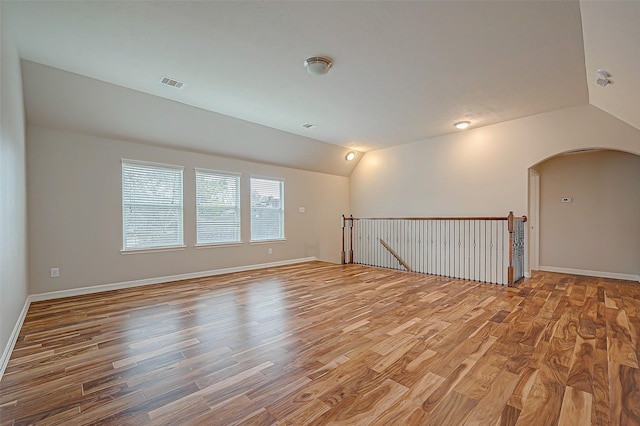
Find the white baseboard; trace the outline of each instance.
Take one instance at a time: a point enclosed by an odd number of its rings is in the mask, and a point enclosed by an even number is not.
[[[86,287],[43,293],[29,295],[26,300],[22,311],[16,323],[13,331],[0,359],[0,380],[5,370],[18,337],[29,307],[32,302],[51,300],[61,298],[102,292],[114,290],[182,280],[198,278],[267,268],[290,265],[318,260],[317,257],[308,257],[281,261],[205,271],[152,278]]]
[[[22,326],[29,308],[31,302],[28,296],[21,312],[17,320],[11,335],[4,350],[0,359],[0,381],[2,378],[5,370],[9,361],[11,354],[16,343]]]
[[[190,273],[159,277],[130,281],[79,288],[36,294],[29,296],[31,302],[41,301],[74,296],[83,295],[101,292],[168,282],[199,278],[218,275],[282,266],[318,260],[316,257],[303,258],[281,261],[228,268]]]
[[[597,271],[585,270],[569,268],[556,267],[548,266],[544,266],[540,265],[538,269],[541,271],[553,272],[569,274],[580,275],[593,276],[597,277],[617,279],[633,281],[640,281],[640,275],[626,274],[609,272]]]

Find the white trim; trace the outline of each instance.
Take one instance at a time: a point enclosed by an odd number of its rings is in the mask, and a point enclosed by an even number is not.
[[[285,242],[288,240],[285,238],[280,238],[278,239],[256,240],[252,240],[250,241],[250,245],[257,245],[273,243],[280,243]]]
[[[182,245],[178,246],[174,246],[154,247],[138,249],[121,249],[120,252],[123,255],[135,254],[148,253],[158,252],[171,251],[182,251],[186,249],[186,245]]]
[[[529,168],[529,181],[528,185],[529,189],[528,195],[529,199],[528,211],[529,215],[527,224],[529,241],[528,247],[529,249],[528,257],[529,263],[529,269],[537,270],[539,268],[540,260],[540,187],[541,177],[539,173],[533,169]]]
[[[234,172],[218,170],[214,169],[209,169],[196,167],[195,166],[194,171],[206,174],[213,174],[229,176],[242,177],[242,173],[240,172]]]
[[[241,236],[242,232],[242,177],[241,173],[219,171],[199,168],[195,168],[195,204],[194,217],[196,225],[196,247],[201,246],[199,247],[218,245],[242,244]],[[202,208],[202,207],[199,203],[200,199],[199,184],[200,180],[198,175],[220,178],[233,178],[237,179],[237,195],[233,208],[237,214],[238,234],[239,241],[213,241],[199,242],[199,229],[201,225],[199,218],[199,214]],[[224,206],[228,208],[232,206]]]
[[[121,197],[121,225],[122,237],[121,254],[127,254],[134,251],[150,250],[185,247],[184,238],[184,201],[185,197],[184,184],[184,166],[173,165],[126,159],[121,158],[121,189],[120,193]],[[125,166],[132,166],[149,167],[162,170],[174,170],[179,171],[180,179],[180,205],[178,206],[180,211],[180,223],[178,228],[180,231],[181,242],[179,245],[146,247],[142,248],[135,247],[127,248],[127,238],[125,218],[126,205],[125,200],[125,174],[124,172]],[[126,197],[130,203],[131,194]]]
[[[625,280],[636,281],[640,282],[640,275],[627,274],[610,272],[597,271],[585,270],[569,268],[546,266],[539,265],[539,270],[543,271],[570,274],[592,276],[606,278],[618,279]]]
[[[253,179],[258,180],[279,182],[280,186],[280,206],[278,209],[272,208],[268,208],[268,210],[278,210],[281,214],[281,218],[282,236],[277,238],[263,239],[254,239],[253,236],[254,232],[253,225],[253,209],[260,207],[254,205],[252,199],[249,206],[250,212],[250,243],[261,242],[268,242],[286,240],[286,232],[285,225],[286,227],[285,213],[286,215],[285,201],[286,201],[284,184],[285,182],[284,178],[263,177],[254,175],[250,175],[249,187],[252,194],[253,190]]]
[[[209,248],[226,247],[235,247],[242,246],[244,242],[240,241],[236,241],[238,242],[231,242],[211,243],[207,243],[195,244],[193,247],[197,249]]]
[[[250,180],[254,178],[257,179],[268,180],[272,180],[276,181],[285,182],[285,178],[281,177],[275,177],[271,176],[261,175],[249,174]]]
[[[31,302],[41,301],[88,294],[147,285],[198,278],[261,269],[307,262],[318,260],[317,257],[308,257],[306,258],[301,258],[267,263],[250,265],[213,270],[182,274],[144,279],[108,284],[64,290],[44,293],[36,294],[29,296]]]
[[[26,300],[22,310],[17,320],[11,335],[4,350],[0,359],[0,381],[2,378],[5,370],[8,364],[11,354],[16,343],[22,326],[29,308],[31,300],[29,295]]]
[[[126,164],[124,163],[130,164],[160,168],[170,168],[183,171],[186,169],[183,165],[177,165],[161,163],[130,159],[121,158],[121,165]]]

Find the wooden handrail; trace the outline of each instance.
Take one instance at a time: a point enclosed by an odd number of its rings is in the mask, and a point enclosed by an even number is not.
[[[345,218],[345,220],[419,220],[423,221],[430,220],[502,220],[507,221],[510,217],[415,217],[393,218],[379,218],[367,217],[365,218],[352,217],[348,218]],[[527,218],[525,215],[520,217],[514,217],[514,220],[521,220],[526,222]]]
[[[397,259],[400,264],[406,268],[408,272],[412,272],[411,268],[409,266],[392,248],[382,239],[379,239],[380,243]]]

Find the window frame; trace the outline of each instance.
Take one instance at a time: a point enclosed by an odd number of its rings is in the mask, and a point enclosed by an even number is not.
[[[283,178],[257,175],[251,175],[249,181],[250,216],[250,243],[255,244],[286,241],[285,224],[285,179]],[[252,198],[253,188],[253,179],[263,180],[267,180],[279,182],[280,186],[280,207],[279,209],[281,217],[281,222],[280,226],[281,230],[281,237],[258,239],[254,238],[253,223],[254,225],[254,216],[253,212],[254,206]]]
[[[121,183],[120,187],[121,191],[122,237],[121,254],[127,254],[166,251],[183,250],[186,248],[184,238],[184,172],[185,166],[153,162],[121,158]],[[145,247],[138,247],[128,248],[126,242],[127,238],[127,234],[126,230],[127,222],[125,218],[125,210],[127,205],[125,199],[124,170],[126,165],[156,168],[160,169],[175,170],[179,172],[180,180],[180,196],[177,198],[180,202],[179,208],[180,214],[180,222],[177,228],[180,232],[180,242],[176,244]]]
[[[202,168],[194,168],[195,204],[195,229],[196,233],[195,237],[196,241],[194,246],[197,247],[222,246],[236,246],[242,244],[242,192],[242,187],[241,173]],[[212,242],[199,242],[198,237],[198,228],[199,224],[198,217],[198,211],[199,207],[198,200],[198,173],[222,176],[229,176],[237,178],[237,203],[236,207],[238,220],[238,239],[234,241]]]

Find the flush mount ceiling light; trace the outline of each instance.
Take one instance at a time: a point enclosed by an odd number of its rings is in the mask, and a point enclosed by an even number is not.
[[[466,129],[471,124],[470,121],[462,121],[454,123],[454,127],[461,130]]]
[[[350,151],[350,152],[346,154],[345,159],[348,161],[352,161],[355,157],[356,156],[354,152],[352,151]]]
[[[304,62],[304,66],[308,73],[315,76],[319,76],[327,74],[332,65],[332,61],[330,59],[323,57],[311,57]]]
[[[596,75],[597,73],[597,78],[596,82],[599,86],[604,87],[611,83],[609,79],[610,75],[606,70],[597,70]]]

